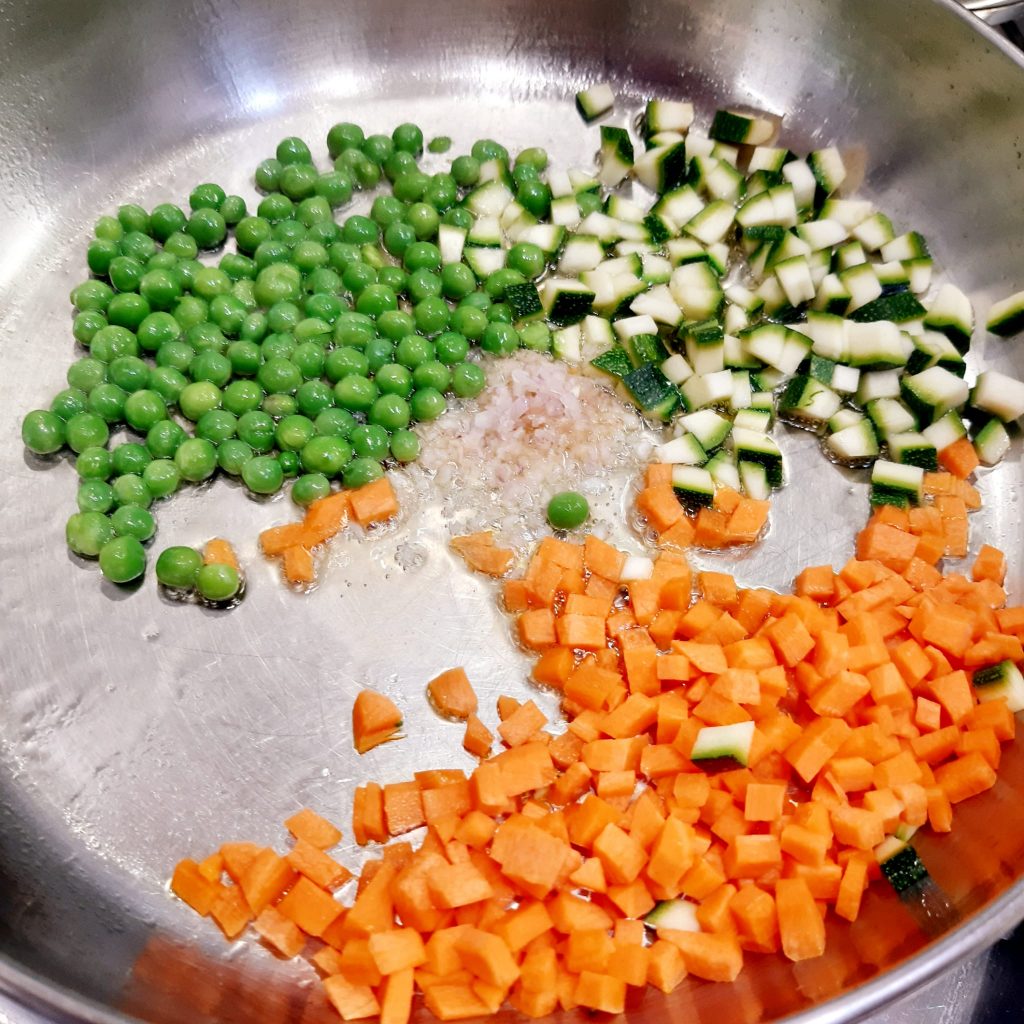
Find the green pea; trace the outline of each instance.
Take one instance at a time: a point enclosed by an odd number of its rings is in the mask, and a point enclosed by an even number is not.
[[[282,451],[277,454],[276,459],[281,469],[284,479],[291,479],[297,476],[300,468],[301,468],[298,453],[291,451]]]
[[[429,336],[437,335],[447,329],[450,323],[451,311],[446,301],[439,297],[428,297],[417,303],[413,311],[418,331]]]
[[[194,239],[198,248],[208,250],[217,248],[225,239],[227,232],[227,228],[224,217],[215,209],[203,208],[194,211],[189,218],[185,229],[186,233]]]
[[[261,410],[253,410],[240,415],[237,427],[237,437],[246,443],[256,452],[261,454],[270,450],[273,446],[275,438],[276,426],[272,416]]]
[[[440,296],[442,292],[442,280],[440,275],[430,270],[421,268],[411,273],[408,278],[408,291],[410,298],[414,303],[418,303],[427,298],[432,298]]]
[[[73,514],[67,521],[65,535],[68,546],[75,554],[83,557],[96,558],[102,549],[114,536],[113,526],[106,515],[98,511],[86,511]]]
[[[383,243],[388,253],[397,258],[401,259],[412,244],[416,242],[416,234],[412,226],[403,221],[389,224],[384,230]]]
[[[182,372],[187,370],[195,353],[194,347],[186,341],[170,341],[161,346],[155,358],[158,367],[167,367]]]
[[[413,382],[416,389],[427,388],[433,388],[443,393],[449,389],[451,382],[451,370],[442,362],[436,359],[427,361],[418,365],[413,372]]]
[[[143,508],[148,508],[151,504],[153,499],[141,476],[137,474],[125,474],[115,478],[110,485],[113,492],[114,501],[117,506],[130,505],[136,505]]]
[[[387,457],[389,450],[389,438],[388,431],[381,426],[374,423],[367,423],[356,427],[352,432],[351,441],[352,451],[359,457],[368,457],[380,461]]]
[[[109,436],[109,429],[106,422],[99,416],[92,412],[82,412],[71,417],[64,427],[67,445],[77,454],[82,452],[85,448],[105,445]],[[52,436],[49,443],[52,443]]]
[[[36,454],[43,455],[58,451],[64,445],[67,429],[63,420],[52,412],[44,410],[34,410],[26,415],[22,422],[21,434],[23,442],[27,448]],[[88,414],[78,413],[71,417],[69,424],[74,422],[79,416]]]
[[[128,397],[124,390],[109,382],[98,385],[90,393],[88,399],[88,406],[90,411],[98,415],[109,424],[118,423],[124,421],[125,405]]]
[[[364,351],[367,358],[370,372],[374,374],[383,366],[393,361],[395,346],[388,338],[373,338],[367,344]]]
[[[413,387],[413,375],[407,367],[399,363],[389,363],[380,367],[374,375],[374,379],[382,395],[397,395],[403,398],[408,397]]]
[[[342,227],[342,241],[352,244],[361,245],[368,243],[376,243],[379,239],[379,227],[371,218],[360,215],[352,215],[346,219]]]
[[[475,142],[471,148],[472,155],[477,159],[482,162],[496,159],[508,164],[508,152],[505,147],[493,140],[489,139],[480,139]]]
[[[323,346],[311,341],[297,346],[291,357],[291,361],[297,368],[303,380],[308,381],[319,378],[323,375],[325,366],[325,352]]]
[[[395,311],[398,307],[397,297],[393,291],[385,285],[378,283],[366,286],[359,295],[356,304],[356,310],[365,315],[376,318],[388,311]]]
[[[603,202],[600,196],[597,192],[585,192],[577,195],[576,198],[577,204],[581,218],[593,213],[603,210]]]
[[[391,135],[396,150],[412,153],[417,156],[422,153],[424,143],[422,130],[416,125],[412,123],[403,123],[396,127]]]
[[[474,222],[474,216],[469,210],[458,206],[454,206],[445,212],[442,219],[442,223],[460,228],[467,232],[472,226]]]
[[[111,452],[110,461],[111,470],[117,476],[129,474],[140,475],[152,460],[152,455],[146,447],[140,444],[132,442],[127,442],[119,445]]]
[[[94,226],[94,233],[96,237],[115,241],[119,241],[124,236],[124,228],[116,218],[104,215],[97,220]]]
[[[447,136],[438,136],[431,139],[427,146],[428,150],[432,153],[438,154],[446,152],[451,148],[452,142],[451,138]]]
[[[256,279],[254,293],[257,303],[261,306],[269,308],[281,300],[297,301],[301,296],[301,273],[296,267],[286,263],[272,263],[259,271]]]
[[[384,161],[383,168],[388,178],[393,184],[401,177],[418,171],[417,163],[415,155],[402,150],[396,150]]]
[[[321,473],[308,473],[297,478],[291,488],[291,498],[294,503],[303,508],[307,507],[314,501],[328,496],[331,492],[331,486],[328,478]]]
[[[532,322],[519,329],[520,346],[529,350],[543,352],[551,352],[552,344],[552,337],[550,329],[543,322]]]
[[[261,410],[277,420],[297,413],[297,404],[293,395],[287,394],[271,394],[266,396],[261,404]]]
[[[162,346],[172,341],[180,339],[182,332],[181,326],[172,314],[166,312],[154,312],[147,316],[138,327],[136,334],[138,343],[141,349],[148,352],[159,352]]]
[[[58,417],[64,423],[77,413],[87,410],[87,394],[83,391],[73,388],[67,388],[58,392],[51,401],[49,411]]]
[[[260,347],[261,355],[264,362],[274,359],[290,360],[296,348],[294,336],[289,333],[281,333],[279,334],[270,334],[265,337]]]
[[[334,170],[319,175],[314,186],[315,193],[326,201],[331,209],[336,209],[348,203],[352,196],[354,185],[351,176],[340,171]]]
[[[440,222],[440,218],[435,208],[427,202],[414,202],[406,212],[406,221],[413,227],[418,240],[426,240],[435,236]]]
[[[392,139],[384,135],[377,134],[367,137],[360,147],[365,155],[376,164],[381,164],[396,150]]]
[[[330,321],[335,319],[343,307],[342,301],[338,295],[343,289],[343,283],[339,274],[330,267],[321,267],[308,274],[305,279],[304,287],[310,298],[321,296],[336,306]]]
[[[237,570],[233,566],[221,563],[209,563],[201,566],[196,576],[195,585],[197,591],[203,600],[215,604],[220,604],[235,598],[241,590],[241,578]]]
[[[425,241],[415,241],[407,247],[402,258],[406,270],[410,272],[420,269],[438,270],[441,265],[441,258],[439,249],[435,244]]]
[[[175,233],[168,237],[164,244],[164,251],[170,253],[181,260],[194,260],[198,254],[199,246],[196,240],[186,229]]]
[[[66,377],[68,385],[87,394],[98,384],[106,380],[108,369],[107,365],[91,357],[84,357],[73,362],[67,370]]]
[[[521,274],[525,279],[534,280],[543,274],[546,269],[547,261],[544,252],[536,245],[532,243],[518,243],[509,250],[506,259],[506,267]]]
[[[201,381],[186,385],[182,390],[178,399],[179,409],[186,418],[193,422],[198,421],[201,416],[213,409],[220,408],[222,400],[221,390],[211,382]]]
[[[369,410],[378,396],[378,388],[376,384],[364,376],[351,374],[341,379],[335,386],[334,392],[337,403],[343,408],[353,412],[365,412]]]
[[[96,333],[108,323],[103,313],[97,310],[86,310],[76,315],[73,322],[72,332],[75,339],[85,346],[89,345]]]
[[[423,201],[427,203],[437,211],[440,212],[449,210],[458,199],[458,186],[454,178],[450,174],[440,173],[432,176],[423,197]]]
[[[328,355],[325,362],[325,374],[332,383],[336,383],[345,377],[352,374],[367,376],[369,369],[369,363],[364,351],[350,346],[342,346],[331,351]]]
[[[450,324],[452,330],[458,332],[471,341],[479,341],[487,327],[489,322],[485,312],[473,306],[460,305],[452,314]]]
[[[300,413],[311,418],[315,417],[324,410],[332,407],[334,403],[333,391],[323,380],[307,380],[297,391],[295,397]]]
[[[154,390],[139,390],[128,396],[123,405],[123,416],[128,425],[141,433],[145,433],[154,425],[167,417],[167,409],[164,399]]]
[[[282,166],[299,163],[307,164],[312,163],[312,156],[308,145],[299,137],[291,136],[283,139],[278,143],[275,155]]]
[[[149,381],[150,390],[159,395],[166,405],[177,404],[181,392],[189,383],[186,377],[179,371],[172,367],[158,366],[151,371]]]
[[[412,370],[421,363],[432,359],[434,355],[433,347],[430,341],[417,334],[410,334],[399,341],[395,349],[395,361],[408,369]]]
[[[376,282],[376,272],[374,268],[364,263],[358,262],[353,262],[346,267],[342,274],[342,281],[346,289],[354,295],[358,295],[362,290]]]
[[[479,181],[480,171],[480,163],[474,156],[462,155],[453,160],[451,166],[451,173],[459,186],[466,188],[474,186]]]
[[[552,196],[549,186],[544,182],[538,179],[525,181],[520,184],[516,194],[516,199],[530,214],[539,219],[545,219],[550,212]]]
[[[117,537],[112,541],[108,541],[99,550],[99,571],[113,583],[130,583],[140,577],[145,570],[145,550],[135,537]]]
[[[319,243],[304,239],[297,243],[292,252],[292,261],[305,275],[319,268],[326,267],[329,261],[329,257],[327,249]]]
[[[181,474],[172,460],[164,458],[152,460],[144,469],[141,477],[155,500],[168,496],[177,490],[181,482]]]
[[[223,408],[236,416],[240,416],[249,411],[259,408],[263,398],[263,390],[252,380],[234,380],[224,389],[222,397]]]
[[[377,197],[372,204],[370,216],[382,229],[391,224],[402,220],[407,206],[394,196],[383,195]]]
[[[439,417],[448,408],[443,394],[435,388],[427,387],[418,390],[413,393],[409,404],[412,418],[418,421],[430,421]]]
[[[340,315],[335,325],[334,334],[335,342],[339,345],[363,349],[368,340],[376,336],[373,322],[370,318],[354,312],[350,312]]]
[[[156,424],[146,433],[146,446],[153,458],[158,460],[171,458],[188,435],[180,425],[171,420],[165,420]]]
[[[280,358],[273,358],[266,361],[260,368],[257,375],[258,382],[268,394],[293,394],[303,382],[302,375],[298,368],[289,360]]]
[[[149,215],[150,232],[154,238],[161,242],[165,241],[174,232],[183,230],[186,223],[186,217],[180,208],[173,204],[166,203],[155,206]]]
[[[300,451],[315,434],[315,426],[310,418],[300,415],[293,415],[283,418],[278,424],[276,430],[276,439],[278,448],[284,451]]]
[[[107,316],[109,323],[135,331],[151,310],[149,303],[141,296],[131,292],[115,295],[108,306]]]
[[[204,438],[216,445],[235,436],[237,429],[237,417],[232,413],[223,409],[215,409],[207,412],[197,421],[195,435]]]
[[[279,176],[278,187],[280,191],[294,201],[298,201],[314,194],[317,180],[319,176],[315,168],[308,163],[286,165]]]
[[[339,122],[331,127],[327,135],[327,144],[329,156],[333,159],[346,149],[360,147],[365,140],[364,132],[359,126],[349,122]]]
[[[191,482],[200,482],[212,476],[217,467],[216,447],[208,440],[201,438],[189,438],[180,444],[174,455],[174,462],[184,480]]]
[[[304,307],[307,316],[314,317],[331,325],[335,324],[343,309],[341,300],[336,295],[319,293],[309,296],[305,301]]]
[[[281,465],[278,460],[270,456],[259,455],[251,459],[243,466],[241,474],[244,483],[252,493],[267,495],[275,493],[281,488],[284,478],[284,473]]]
[[[393,191],[396,198],[404,203],[419,203],[425,194],[430,183],[429,176],[417,169],[413,168],[398,175],[393,184]]]
[[[495,355],[508,355],[517,350],[519,346],[519,336],[514,327],[508,324],[498,322],[489,324],[480,342],[480,346],[483,350]]]
[[[186,339],[198,352],[210,350],[222,355],[226,350],[228,343],[219,329],[215,324],[208,321],[196,324],[187,330]]]
[[[245,442],[236,438],[229,438],[219,444],[217,450],[217,458],[218,466],[231,476],[239,476],[244,466],[254,455],[253,449]]]
[[[96,446],[86,449],[78,455],[75,465],[77,473],[82,480],[96,479],[106,481],[112,473],[112,460],[110,452],[104,447]]]
[[[305,443],[299,452],[300,465],[305,472],[319,474],[327,478],[335,477],[351,460],[354,444],[350,445],[347,441],[340,437],[332,436],[314,436]],[[363,428],[357,427],[353,434]]]
[[[141,542],[147,541],[153,537],[156,531],[156,523],[154,517],[148,510],[137,505],[125,505],[116,509],[110,516],[110,521],[116,536],[127,536],[132,537]]]
[[[76,503],[81,512],[99,512],[104,513],[110,510],[115,504],[115,496],[112,486],[105,481],[97,479],[86,479],[79,485],[76,496]]]
[[[303,318],[302,310],[294,301],[277,301],[267,310],[267,320],[269,331],[276,333],[287,333],[293,331]]]
[[[131,257],[125,256],[118,256],[111,261],[108,272],[111,283],[118,292],[130,292],[137,289],[145,272],[141,263]]]
[[[208,304],[203,300],[191,295],[182,297],[174,307],[172,315],[182,332],[189,330],[197,325],[206,321],[208,314]]]
[[[102,362],[109,363],[122,356],[134,356],[138,354],[138,343],[134,334],[126,329],[115,325],[111,325],[101,328],[94,336],[90,345],[92,356]]]
[[[86,261],[90,271],[99,276],[107,276],[110,264],[114,258],[121,254],[120,246],[114,241],[103,239],[92,239],[87,248]]]
[[[194,210],[205,209],[218,209],[226,197],[225,190],[215,183],[204,183],[196,186],[190,194],[189,199],[190,209]]]
[[[451,366],[465,360],[469,350],[469,343],[466,337],[459,333],[450,331],[442,334],[436,339],[434,344],[436,358],[444,365]]]
[[[460,300],[475,290],[477,282],[475,275],[465,263],[451,263],[445,265],[441,270],[440,278],[442,294],[449,299]]]
[[[420,454],[420,443],[418,437],[413,431],[406,429],[398,429],[393,432],[390,439],[390,450],[393,457],[401,463],[408,463],[414,461]]]
[[[555,494],[549,501],[547,507],[547,518],[552,528],[560,530],[569,530],[577,528],[585,523],[589,517],[590,511],[587,499],[580,493],[573,491],[565,491]]]
[[[97,280],[87,280],[72,290],[70,297],[72,304],[80,311],[97,311],[102,312],[106,309],[113,294],[113,290],[107,283]]]
[[[452,373],[452,389],[459,398],[473,398],[480,394],[486,384],[486,376],[483,368],[475,363],[463,362],[454,367]]]
[[[383,477],[384,471],[378,460],[366,457],[360,457],[352,460],[345,469],[343,475],[343,483],[346,488],[359,488]]]
[[[484,289],[495,302],[502,300],[508,287],[525,283],[526,279],[519,271],[509,267],[505,267],[490,274],[484,283]]]
[[[314,423],[318,436],[336,436],[348,439],[357,422],[349,411],[339,408],[329,408],[324,410],[316,416]]]
[[[375,401],[368,414],[368,420],[370,424],[378,425],[388,431],[392,431],[407,427],[411,419],[410,403],[402,396],[395,394],[387,394],[381,396]]]
[[[283,166],[281,162],[275,158],[269,158],[264,160],[257,166],[254,176],[255,183],[260,190],[266,192],[276,191]]]
[[[172,546],[163,550],[157,558],[155,570],[159,583],[176,590],[190,590],[194,588],[198,574],[204,563],[201,553],[194,548],[183,546]]]

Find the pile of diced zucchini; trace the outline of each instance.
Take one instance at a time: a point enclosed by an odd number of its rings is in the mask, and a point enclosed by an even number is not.
[[[548,254],[555,267],[535,295],[522,296],[522,316],[543,315],[554,329],[553,352],[568,361],[586,363],[615,379],[648,417],[674,424],[674,437],[658,448],[655,458],[676,466],[681,488],[694,497],[725,484],[762,499],[783,482],[782,455],[771,433],[777,418],[820,433],[829,457],[847,465],[872,465],[877,500],[912,501],[923,471],[935,469],[942,448],[969,434],[986,466],[1000,461],[1010,444],[1006,426],[1024,414],[1024,383],[988,370],[969,388],[964,358],[974,331],[974,314],[968,297],[951,283],[933,287],[933,261],[924,238],[915,231],[901,232],[870,201],[841,193],[848,172],[836,147],[799,155],[773,144],[777,124],[763,117],[719,110],[706,135],[691,130],[695,110],[690,103],[656,100],[646,106],[641,147],[624,128],[602,125],[598,172],[547,172],[553,199],[548,223],[535,222],[500,180],[483,184],[466,202],[477,215],[496,218],[509,242],[533,241]],[[601,118],[613,108],[614,98],[606,85],[578,94],[577,106],[586,120]],[[602,209],[582,215],[577,200],[582,192],[602,195]],[[483,250],[484,274],[501,266],[502,247]],[[1021,303],[1000,313],[1003,328],[1020,315]]]

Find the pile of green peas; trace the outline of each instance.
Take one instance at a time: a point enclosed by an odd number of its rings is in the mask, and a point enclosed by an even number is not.
[[[199,484],[221,473],[237,479],[254,495],[274,495],[290,480],[292,500],[304,507],[336,486],[358,487],[376,480],[392,465],[414,461],[421,447],[414,425],[443,415],[449,396],[475,398],[487,382],[473,349],[504,356],[522,347],[550,350],[550,331],[541,322],[516,326],[503,296],[509,285],[540,278],[548,259],[535,244],[517,244],[507,252],[506,266],[480,281],[465,262],[443,264],[437,240],[442,223],[468,228],[474,217],[461,201],[497,161],[523,207],[540,219],[550,210],[551,192],[540,176],[548,161],[543,149],[523,150],[514,160],[493,140],[479,140],[445,172],[428,174],[420,169],[424,133],[414,124],[401,124],[389,135],[367,135],[354,123],[338,123],[326,135],[332,169],[318,170],[306,142],[288,137],[254,171],[261,198],[252,212],[244,199],[211,183],[199,184],[189,196],[188,211],[166,202],[148,210],[132,204],[98,220],[85,254],[91,277],[72,290],[74,338],[85,351],[67,370],[67,383],[47,408],[28,412],[21,429],[25,446],[40,456],[71,449],[79,476],[78,511],[67,521],[67,545],[79,556],[98,559],[102,573],[116,583],[131,583],[146,570],[146,544],[157,530],[151,507],[186,484]],[[336,219],[336,211],[384,183],[365,214]],[[124,426],[133,439],[111,446],[111,434]]]

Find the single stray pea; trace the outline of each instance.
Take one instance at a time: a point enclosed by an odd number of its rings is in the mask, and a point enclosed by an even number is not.
[[[547,508],[547,516],[549,523],[554,529],[563,530],[572,530],[584,524],[589,517],[590,513],[589,503],[583,495],[574,491],[564,491],[556,494],[550,499]]]

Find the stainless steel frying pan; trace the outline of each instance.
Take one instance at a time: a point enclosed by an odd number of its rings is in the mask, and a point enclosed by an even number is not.
[[[524,667],[486,585],[460,571],[439,543],[443,531],[430,504],[411,510],[391,536],[363,545],[339,542],[322,588],[305,599],[284,591],[255,553],[257,530],[290,517],[286,502],[256,504],[226,485],[175,500],[160,516],[159,544],[196,542],[220,532],[234,539],[251,565],[249,595],[228,615],[163,602],[151,579],[137,592],[116,591],[66,553],[61,535],[75,495],[71,465],[26,457],[17,435],[22,413],[49,400],[73,354],[67,292],[83,275],[85,243],[95,217],[122,202],[183,201],[191,184],[209,179],[251,196],[250,171],[284,134],[300,134],[320,148],[328,125],[346,118],[383,131],[408,118],[455,139],[457,153],[481,136],[546,146],[560,163],[589,163],[597,146],[567,100],[582,85],[608,77],[631,110],[647,95],[692,98],[706,118],[718,103],[739,103],[781,114],[794,147],[836,141],[863,156],[867,189],[897,221],[925,232],[938,260],[984,311],[990,301],[1024,284],[1024,68],[996,36],[948,0],[762,0],[522,3],[206,0],[173,3],[8,0],[0,5],[0,833],[0,989],[58,1021],[262,1022],[331,1020],[310,977],[248,945],[231,949],[165,891],[171,863],[233,838],[280,842],[279,821],[303,803],[345,823],[357,779],[401,779],[415,768],[459,762],[457,738],[424,709],[422,683],[441,667],[465,663],[485,699],[526,690]],[[915,915],[886,892],[873,894],[857,927],[835,929],[825,958],[795,966],[774,958],[756,959],[733,986],[685,985],[669,999],[646,992],[629,1009],[630,1020],[852,1020],[983,947],[1024,916],[1024,752],[1013,748],[994,790],[962,807],[954,834],[921,843],[943,897]],[[756,552],[728,562],[742,580],[786,586],[796,566],[846,558],[866,504],[861,484],[822,462],[811,438],[787,438],[791,482],[775,506],[771,535]],[[1019,452],[984,478],[985,508],[975,517],[974,536],[1004,545],[1014,569],[1014,597],[1024,600]],[[362,684],[396,691],[413,727],[409,739],[356,759],[346,732],[351,699]],[[999,368],[1024,372],[1020,343],[980,338],[976,356]],[[403,543],[420,553],[404,571],[394,557]]]

